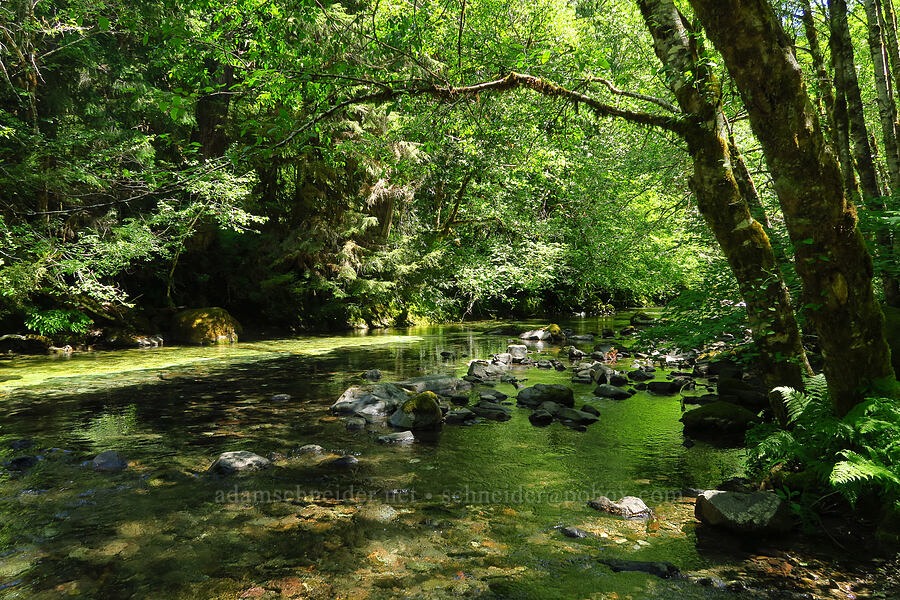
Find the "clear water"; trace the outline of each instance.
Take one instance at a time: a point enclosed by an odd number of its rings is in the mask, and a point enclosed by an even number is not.
[[[596,561],[601,557],[671,561],[687,572],[721,566],[721,560],[698,549],[690,503],[677,498],[682,487],[706,487],[740,473],[741,452],[699,443],[689,450],[682,445],[679,399],[639,394],[624,402],[591,401],[593,386],[574,384],[577,406],[586,401],[599,408],[601,420],[582,433],[556,424],[546,428],[531,427],[526,409],[514,408],[512,421],[445,428],[433,439],[404,447],[385,447],[374,442],[382,427],[351,433],[326,410],[367,368],[381,369],[387,382],[442,371],[464,374],[468,358],[442,361],[441,350],[482,358],[506,348],[507,337],[482,335],[492,324],[425,327],[328,337],[305,337],[216,348],[173,347],[1,361],[0,374],[20,376],[0,383],[0,433],[5,441],[32,437],[43,460],[26,474],[0,479],[0,598],[54,598],[64,595],[91,598],[651,598],[736,597],[682,580],[662,580],[640,573],[614,573]],[[272,469],[247,477],[216,480],[202,474],[221,451],[244,450],[281,455]],[[654,525],[611,518],[586,507],[586,500],[598,496],[641,495],[660,515]],[[358,456],[359,468],[339,471],[319,466],[320,457],[291,455],[303,444],[321,444],[330,454]],[[120,450],[131,462],[120,474],[99,474],[82,464],[102,450]],[[586,333],[623,325],[624,314],[614,319],[585,319],[562,324]],[[571,373],[532,369],[518,374],[533,383],[570,383]],[[583,540],[566,539],[556,528],[573,524],[597,535]],[[291,394],[289,402],[272,402],[273,394]],[[514,397],[513,386],[500,383],[496,388]]]

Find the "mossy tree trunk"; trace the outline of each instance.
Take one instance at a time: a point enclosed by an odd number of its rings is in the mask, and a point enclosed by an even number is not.
[[[829,388],[837,413],[844,414],[863,398],[874,382],[894,377],[884,327],[884,318],[873,292],[873,264],[857,225],[856,209],[845,196],[841,168],[826,141],[815,110],[806,91],[801,69],[790,41],[769,4],[763,0],[689,0],[709,36],[723,56],[726,66],[736,83],[749,114],[751,125],[764,150],[795,253],[796,270],[802,281],[807,312],[819,336]]]
[[[769,239],[760,222],[751,215],[750,202],[759,200],[749,174],[739,155],[734,155],[730,148],[726,119],[720,103],[718,82],[699,59],[702,49],[698,47],[696,33],[689,30],[685,20],[671,0],[638,0],[641,12],[654,40],[655,52],[669,74],[669,84],[687,123],[684,135],[693,163],[693,173],[690,183],[700,211],[714,234],[737,280],[747,307],[752,334],[760,349],[768,384],[773,387],[783,385],[802,387],[802,373],[810,372],[787,289],[782,277]]]

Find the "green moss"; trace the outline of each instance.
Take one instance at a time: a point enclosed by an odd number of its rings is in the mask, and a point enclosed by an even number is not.
[[[173,317],[172,326],[172,333],[176,340],[184,343],[202,345],[237,343],[239,333],[243,332],[240,324],[224,309],[215,307],[190,309],[178,313]]]

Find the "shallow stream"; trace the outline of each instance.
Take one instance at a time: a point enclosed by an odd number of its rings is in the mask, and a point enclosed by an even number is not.
[[[465,374],[467,360],[506,350],[507,337],[482,333],[497,324],[482,323],[252,342],[223,348],[170,347],[0,361],[0,387],[2,449],[18,437],[34,440],[34,448],[4,455],[39,454],[40,462],[23,474],[0,475],[0,598],[356,598],[735,598],[756,595],[695,582],[706,573],[714,583],[752,579],[746,550],[722,551],[719,540],[698,538],[691,500],[680,497],[683,487],[705,488],[741,473],[742,450],[683,444],[680,399],[639,393],[626,401],[594,400],[591,385],[573,384],[577,407],[586,402],[600,410],[600,421],[581,432],[555,423],[543,429],[531,426],[526,409],[514,408],[511,421],[446,427],[433,439],[408,446],[381,446],[374,441],[384,427],[351,432],[327,410],[346,387],[362,383],[360,372],[377,367],[389,382],[432,373]],[[276,458],[274,468],[246,477],[214,480],[203,473],[220,452],[244,449]],[[641,496],[659,516],[652,522],[622,520],[590,510],[585,502],[597,496]],[[671,562],[694,578],[663,580],[640,572],[614,572],[597,560],[602,557]],[[785,581],[825,597],[854,597],[853,581],[800,581],[786,573]],[[86,462],[103,450],[119,450],[130,460],[129,468],[118,474],[95,473]],[[304,444],[320,444],[332,455],[356,455],[360,465],[344,471],[321,466],[325,457],[296,454]],[[560,323],[582,334],[626,325],[628,314]],[[532,369],[516,374],[534,383],[570,383],[572,373]],[[799,560],[780,551],[763,555],[768,575]],[[593,535],[570,540],[559,532],[563,526],[577,526]],[[513,385],[499,383],[495,388],[514,397]],[[289,401],[272,401],[274,394],[290,394]],[[440,352],[453,351],[459,358],[447,361]],[[545,347],[547,357],[556,357],[557,347]]]

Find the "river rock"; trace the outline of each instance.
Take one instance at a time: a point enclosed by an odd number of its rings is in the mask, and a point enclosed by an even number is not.
[[[472,360],[469,364],[467,375],[471,377],[476,377],[480,379],[496,379],[506,373],[508,366],[500,364],[493,364],[484,360]]]
[[[589,342],[593,342],[595,337],[593,334],[579,334],[575,335],[571,335],[567,336],[568,341]]]
[[[585,413],[587,413],[599,417],[601,412],[596,408],[590,405],[584,404],[580,410]]]
[[[577,527],[572,526],[568,526],[561,529],[562,534],[566,536],[566,537],[578,539],[590,537],[592,534]]]
[[[536,407],[542,403],[548,401],[569,407],[574,407],[574,394],[571,388],[562,384],[537,384],[533,386],[519,391],[517,398],[518,404],[530,407]]]
[[[507,407],[494,403],[483,400],[469,409],[477,415],[486,419],[498,421],[507,421],[511,419],[511,410]]]
[[[389,505],[381,503],[367,503],[360,508],[357,517],[366,520],[386,523],[395,520],[399,516],[399,512]]]
[[[37,465],[40,460],[37,456],[29,455],[24,456],[20,456],[12,459],[3,464],[9,471],[23,472]]]
[[[382,372],[378,369],[371,369],[362,373],[361,377],[371,382],[375,382],[379,381],[382,377]]]
[[[384,383],[375,385],[361,386],[354,386],[347,389],[335,403],[331,406],[330,411],[334,414],[340,415],[359,416],[370,422],[385,418],[394,412],[398,406],[408,399],[408,395],[402,389],[391,383]]]
[[[681,389],[681,382],[675,381],[650,381],[648,384],[648,391],[653,394],[660,395],[674,395],[679,393]]]
[[[610,398],[616,400],[622,400],[630,398],[631,394],[626,391],[609,384],[602,384],[595,388],[594,393],[596,396],[604,398]]]
[[[314,444],[308,444],[302,446],[296,450],[296,454],[301,455],[321,455],[325,453],[325,450],[322,446]]]
[[[237,473],[241,473],[265,469],[271,467],[271,461],[254,453],[247,451],[232,451],[223,453],[215,460],[209,468],[208,472],[221,476],[229,476]]]
[[[215,345],[236,343],[239,335],[242,331],[241,325],[224,309],[217,307],[188,309],[175,314],[172,319],[171,328],[173,338],[177,341],[188,344],[201,345]]]
[[[8,448],[15,451],[25,450],[33,447],[34,445],[33,440],[26,438],[21,438],[13,440],[8,443]]]
[[[534,341],[549,341],[551,338],[551,334],[547,331],[543,329],[537,329],[524,332],[520,335],[520,339]]]
[[[570,361],[574,361],[582,359],[585,355],[585,353],[577,348],[573,346],[568,348],[568,357]]]
[[[588,502],[588,506],[602,512],[621,516],[627,519],[644,518],[648,518],[653,515],[651,509],[639,498],[632,496],[627,496],[622,498],[617,502],[613,502],[605,496],[601,496]]]
[[[458,391],[470,390],[472,386],[470,382],[464,380],[448,374],[432,374],[413,378],[398,382],[396,385],[414,393],[431,392],[443,396],[449,396]]]
[[[445,423],[448,425],[455,425],[462,424],[468,421],[474,420],[478,416],[473,412],[466,408],[460,408],[460,409],[449,411],[445,416]]]
[[[34,335],[29,335],[7,334],[0,337],[0,353],[7,354],[47,354],[52,345],[52,341],[44,336]]]
[[[549,425],[554,421],[554,416],[550,413],[544,410],[534,410],[534,412],[528,417],[531,424],[537,427],[544,427]]]
[[[383,444],[409,444],[414,442],[415,440],[414,434],[410,431],[401,431],[377,437],[377,442]]]
[[[680,570],[672,563],[660,561],[652,561],[654,562],[609,558],[604,558],[599,560],[599,562],[608,566],[614,572],[630,571],[647,573],[663,579],[677,578],[681,576]]]
[[[768,407],[769,403],[767,394],[758,388],[756,388],[741,380],[723,377],[720,376],[717,383],[717,392],[721,400],[735,403],[752,410],[760,410]]]
[[[128,462],[122,455],[115,451],[110,450],[99,453],[92,461],[92,467],[95,471],[108,472],[115,472],[123,470],[127,468]]]
[[[561,407],[555,416],[560,420],[569,421],[581,425],[588,425],[596,422],[600,419],[596,415],[566,407]]]
[[[510,354],[513,363],[521,363],[527,356],[527,346],[519,344],[511,344],[507,346],[507,353]]]
[[[684,432],[698,438],[705,438],[742,435],[751,423],[758,422],[759,418],[755,414],[740,406],[729,402],[715,401],[687,411],[680,419],[684,424]]]
[[[291,400],[292,396],[290,394],[282,393],[274,394],[270,399],[271,402],[286,402]]]
[[[349,417],[346,422],[346,429],[349,431],[359,431],[365,429],[367,421],[361,417]]]
[[[395,427],[409,429],[435,429],[441,426],[443,419],[443,415],[436,395],[432,392],[428,391],[421,393],[405,402],[390,416],[389,423]]]
[[[640,326],[647,326],[652,325],[657,321],[652,316],[647,313],[642,311],[638,311],[631,316],[630,320],[630,324],[635,327]]]
[[[360,461],[355,456],[342,456],[319,464],[324,468],[343,469],[347,469],[357,467]],[[401,433],[412,435],[410,432],[398,432]]]
[[[618,387],[626,386],[629,382],[627,377],[619,373],[614,373],[608,377],[608,384]]]
[[[653,373],[650,373],[642,369],[639,369],[628,372],[627,375],[632,381],[638,382],[642,382],[652,380],[654,377]]]
[[[755,492],[749,493],[718,490],[705,490],[698,495],[695,507],[695,516],[703,523],[731,530],[743,534],[774,534],[788,532],[792,526],[790,508],[786,501],[772,492]]]

